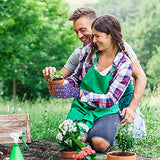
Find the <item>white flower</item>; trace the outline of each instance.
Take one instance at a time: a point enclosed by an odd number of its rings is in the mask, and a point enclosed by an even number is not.
[[[62,134],[65,135],[66,135],[66,131],[64,130],[62,130]]]
[[[68,126],[64,126],[63,129],[65,131],[69,130],[68,129]]]
[[[83,128],[87,133],[89,129],[88,126],[82,123],[78,123],[79,126]]]
[[[60,124],[59,127],[60,130],[62,128],[62,124]]]
[[[69,119],[67,120],[66,120],[61,124],[59,125],[59,129],[62,129],[67,131],[69,127],[73,125],[73,121]]]
[[[74,127],[73,130],[73,132],[76,132],[77,131],[77,127]]]
[[[56,137],[57,140],[62,141],[63,139],[62,133],[60,132],[59,132]]]
[[[73,123],[73,121],[69,119],[67,120],[66,120],[62,123],[65,125],[72,125]]]
[[[82,123],[73,122],[72,120],[68,119],[64,121],[59,125],[59,132],[56,137],[58,141],[59,139],[60,143],[62,141],[67,145],[69,146],[74,144],[73,139],[72,139],[75,135],[79,141],[80,139],[81,141],[82,135],[81,136],[82,132],[81,132],[79,127],[80,127],[84,130],[88,132],[89,129],[88,126]]]
[[[70,126],[69,131],[70,132],[72,132],[73,126]]]
[[[74,122],[70,119],[67,120],[69,124],[72,124]]]

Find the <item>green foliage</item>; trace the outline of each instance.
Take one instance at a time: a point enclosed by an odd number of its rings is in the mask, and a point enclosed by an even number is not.
[[[148,82],[153,89],[154,86],[158,86],[159,83],[160,85],[160,71],[159,73],[160,69],[160,64],[159,66],[160,62],[160,47],[157,49],[158,53],[156,54],[157,53],[153,54],[153,55],[149,61],[148,60],[147,67],[147,72]]]
[[[133,131],[130,125],[129,124],[128,120],[125,126],[123,125],[121,125],[119,129],[118,128],[116,143],[117,141],[118,147],[122,152],[130,151],[134,146],[136,141],[135,138],[132,133],[133,133]]]
[[[37,139],[38,139],[49,140],[47,139],[53,140],[53,136],[55,132],[55,129],[52,127],[53,123],[52,119],[55,119],[55,116],[50,114],[49,114],[47,110],[46,110],[42,113],[41,117],[41,121],[40,119],[39,123],[37,123],[34,129],[34,133],[35,131],[36,135],[33,136]],[[37,134],[39,133],[40,133],[42,134]]]
[[[160,20],[159,16],[160,4],[158,0],[148,1],[150,0],[145,0],[140,7],[140,9],[136,14],[135,19],[127,19],[127,21],[125,22],[123,27],[125,31],[125,41],[126,39],[128,43],[131,44],[134,49],[134,50],[137,55],[144,70],[146,71],[147,69],[146,67],[148,62],[153,55],[158,53],[157,50],[158,46],[159,48],[160,34]]]
[[[16,80],[16,92],[19,97],[29,99],[34,99],[38,97],[45,97],[48,93],[45,81],[42,75],[42,70],[47,66],[54,66],[58,69],[62,68],[65,62],[75,47],[75,43],[77,40],[75,36],[71,25],[68,21],[68,11],[69,7],[67,3],[62,0],[50,0],[44,1],[30,0],[26,1],[22,0],[20,1],[0,1],[0,14],[1,18],[0,25],[0,64],[1,70],[0,77],[2,77],[3,85],[4,85],[3,89],[4,91],[2,95],[7,96],[12,95],[13,81]],[[10,85],[5,85],[9,83]]]
[[[70,108],[70,106],[71,100],[63,99],[65,100],[52,99],[48,101],[36,101],[35,104],[31,104],[27,102],[24,105],[24,109],[25,107],[27,113],[30,112],[31,122],[31,133],[32,139],[44,140],[51,141],[56,141],[56,136],[58,132],[58,127],[65,119]],[[28,107],[27,105],[28,103]]]
[[[51,81],[55,79],[63,79],[63,73],[57,71],[53,73],[52,72],[50,79]]]
[[[160,5],[158,1],[156,0],[151,1],[153,2],[148,1],[148,2],[144,4],[144,8],[140,11],[139,15],[136,20],[137,24],[137,26],[136,28],[138,29],[137,34],[138,35],[134,38],[140,41],[136,41],[136,45],[138,56],[144,69],[146,70],[146,65],[151,57],[152,57],[154,53],[157,53],[157,47],[159,46],[160,36],[160,22],[159,15]],[[137,43],[138,42],[140,43]]]
[[[154,87],[154,88],[152,92],[147,91],[147,92],[146,96],[143,97],[141,103],[141,111],[144,116],[145,123],[146,127],[146,133],[137,143],[135,149],[134,147],[134,152],[139,153],[139,155],[147,157],[152,157],[152,159],[158,159],[160,156],[160,152],[155,152],[160,150],[160,142],[159,144],[160,138],[159,134],[160,132],[160,110],[160,100],[159,102],[160,96],[160,87]]]
[[[137,55],[139,61],[147,76],[147,82],[151,88],[152,89],[160,83],[159,80],[159,55],[160,49],[159,51],[160,43],[159,45],[160,37],[160,20],[159,16],[160,4],[158,0],[148,1],[150,0],[145,0],[139,8],[141,9],[136,13],[136,15],[134,19],[129,19],[129,18],[123,23],[123,27],[122,27],[125,39],[133,48],[135,52]]]
[[[93,6],[91,7],[95,8],[97,15],[100,16],[106,14],[112,14],[124,21],[126,20],[126,17],[134,18],[135,17],[135,13],[139,10],[139,5],[145,0],[138,1],[140,0],[122,0],[124,1],[120,0],[100,0],[95,3],[91,4],[86,4],[86,6]],[[105,4],[107,5],[104,5]]]

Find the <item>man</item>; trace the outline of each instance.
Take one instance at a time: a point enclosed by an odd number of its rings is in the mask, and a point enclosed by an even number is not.
[[[69,20],[73,21],[73,26],[78,38],[82,41],[83,45],[75,50],[72,54],[67,61],[65,65],[60,71],[64,74],[64,79],[72,74],[79,63],[79,58],[80,54],[84,54],[87,46],[91,41],[92,39],[92,35],[91,26],[92,22],[96,19],[96,14],[94,10],[88,7],[83,7],[85,8],[80,8],[74,11],[72,15],[69,18]],[[133,74],[132,74],[135,80],[134,91],[131,101],[128,107],[124,108],[121,113],[121,116],[124,116],[124,118],[121,122],[121,124],[126,124],[127,119],[131,124],[135,118],[135,112],[139,103],[141,98],[142,98],[143,94],[146,84],[146,77],[144,72],[137,58],[137,57],[131,47],[125,42],[125,47],[128,52],[128,54],[132,61],[133,65]],[[43,70],[43,74],[46,80],[49,75],[50,78],[51,73],[55,72],[57,70],[53,67],[47,67]],[[120,99],[123,99],[123,95],[122,98]]]

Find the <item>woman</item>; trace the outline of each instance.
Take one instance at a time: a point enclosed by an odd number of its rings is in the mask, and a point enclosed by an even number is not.
[[[132,72],[132,64],[130,60],[127,56],[122,38],[121,27],[118,19],[112,15],[105,15],[98,18],[93,22],[92,27],[93,39],[93,43],[87,50],[84,57],[81,57],[79,65],[73,75],[65,80],[65,84],[62,89],[56,89],[55,98],[69,98],[73,97],[76,99],[73,100],[70,112],[68,114],[67,119],[71,119],[74,121],[80,121],[86,124],[90,129],[87,135],[87,140],[90,144],[95,150],[100,152],[104,152],[114,145],[115,141],[116,133],[120,122],[120,118],[118,106],[118,102],[121,97],[126,89],[128,85],[131,78]]]

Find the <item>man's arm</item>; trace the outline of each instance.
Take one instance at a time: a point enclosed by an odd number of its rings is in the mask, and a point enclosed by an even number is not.
[[[67,69],[64,67],[60,70],[61,74],[62,72],[63,74],[64,79],[68,77],[73,73],[71,72]]]
[[[135,111],[142,97],[146,86],[146,82],[147,82],[146,76],[138,60],[135,60],[133,63],[133,72],[132,74],[135,80],[134,90],[133,95],[131,102],[129,106],[131,109]]]
[[[135,80],[134,90],[132,99],[130,104],[127,108],[123,109],[121,115],[126,115],[124,119],[121,122],[121,124],[125,124],[126,120],[130,120],[129,121],[131,124],[134,119],[134,117],[135,113],[134,113],[142,97],[146,86],[146,82],[147,82],[146,76],[138,60],[137,59],[132,63],[133,65],[133,70],[132,74]]]

